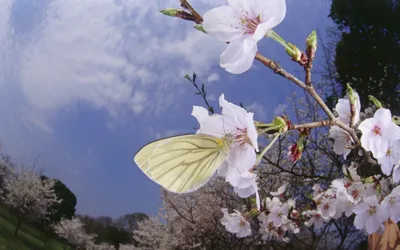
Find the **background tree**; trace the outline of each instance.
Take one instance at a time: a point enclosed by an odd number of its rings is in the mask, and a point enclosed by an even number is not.
[[[86,215],[76,215],[82,222],[87,233],[96,235],[95,240],[94,238],[96,244],[106,243],[111,245],[117,248],[122,244],[130,244],[134,243],[132,235],[132,230],[127,230],[122,226],[121,218],[126,217],[122,216],[116,220],[108,216],[101,216],[96,218]],[[148,217],[144,214],[140,214],[133,217],[139,220],[143,217]],[[134,220],[129,219],[130,222]],[[127,225],[130,226],[129,222]],[[134,225],[134,223],[130,224]]]
[[[117,218],[115,223],[117,227],[125,230],[129,232],[133,232],[138,227],[138,223],[141,221],[149,218],[146,214],[138,212],[139,213],[132,213],[121,216],[118,218]]]
[[[72,219],[75,215],[77,199],[74,193],[63,183],[59,180],[53,178],[54,182],[53,189],[56,195],[62,202],[53,204],[50,208],[51,212],[48,218],[53,224],[58,222],[64,219]],[[43,175],[41,177],[42,181],[48,180],[49,178]]]
[[[400,25],[400,0],[354,0],[350,1],[344,0],[332,0],[330,16],[337,25],[338,32],[340,37],[336,47],[336,52],[335,65],[337,72],[337,79],[342,88],[342,94],[345,93],[345,85],[349,82],[357,91],[360,95],[363,107],[368,106],[368,95],[373,95],[390,106],[393,112],[398,112],[400,105],[399,93],[400,73]]]
[[[81,222],[79,218],[74,218],[70,219],[64,219],[59,222],[58,223],[53,225],[54,230],[57,235],[61,238],[65,239],[69,244],[71,244],[76,247],[85,247],[94,245],[94,236],[96,235],[91,235],[86,232],[85,231],[83,223]]]
[[[60,201],[59,203],[55,203],[48,208],[49,212],[45,219],[39,220],[37,226],[42,228],[42,230],[46,232],[47,238],[44,243],[46,244],[49,238],[53,235],[55,235],[52,225],[56,224],[63,219],[72,219],[75,214],[75,207],[77,203],[77,200],[75,195],[65,184],[58,180],[52,179],[54,183],[53,189],[57,197]],[[42,182],[51,179],[46,176],[42,175],[41,178]]]
[[[10,174],[11,174],[12,169],[15,169],[15,164],[12,160],[10,156],[6,154],[1,154],[0,161],[0,194],[1,194],[4,188],[5,182],[5,178]]]
[[[99,231],[96,238],[96,242],[101,243],[107,243],[115,247],[116,248],[118,248],[120,244],[128,244],[132,243],[132,233],[131,231],[127,231],[123,229],[118,228],[114,226],[106,226]]]
[[[53,188],[54,184],[53,180],[49,179],[42,181],[39,175],[32,170],[22,169],[18,171],[13,171],[6,176],[4,186],[5,193],[3,198],[5,203],[11,207],[17,212],[18,222],[15,232],[16,237],[23,218],[26,217],[36,220],[48,219],[48,215],[52,212],[48,209],[54,204],[60,202],[55,193]]]
[[[128,244],[122,244],[119,246],[119,250],[134,250],[139,249],[134,246],[135,245]]]

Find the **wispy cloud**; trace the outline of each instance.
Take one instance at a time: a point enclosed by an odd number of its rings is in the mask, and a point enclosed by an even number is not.
[[[284,113],[286,110],[288,105],[286,104],[279,104],[273,111],[273,113],[275,116],[279,116],[283,114],[284,114]]]
[[[266,119],[266,114],[267,116],[266,109],[265,111],[264,106],[256,102],[253,103],[245,107],[247,110],[254,113],[254,117],[256,120],[263,121]]]
[[[209,83],[218,82],[220,79],[220,77],[217,73],[213,72],[212,74],[208,76],[207,81]]]
[[[154,112],[169,108],[175,96],[183,93],[171,88],[182,81],[182,75],[193,70],[208,74],[212,66],[218,64],[218,56],[225,45],[192,28],[193,24],[161,15],[157,10],[169,7],[180,7],[176,0],[160,1],[152,1],[136,0],[124,1],[104,0],[100,1],[86,0],[55,0],[46,6],[45,14],[22,44],[14,44],[18,49],[18,60],[14,61],[18,70],[18,77],[14,79],[25,99],[25,113],[29,121],[45,129],[51,129],[51,120],[57,117],[59,111],[76,107],[80,102],[95,109],[105,110],[112,117],[116,118],[126,111],[139,115],[145,112]],[[8,19],[11,1],[2,0],[0,11],[0,41],[7,36]],[[200,1],[200,10],[215,3],[211,1]],[[35,10],[26,10],[31,15],[35,15]]]

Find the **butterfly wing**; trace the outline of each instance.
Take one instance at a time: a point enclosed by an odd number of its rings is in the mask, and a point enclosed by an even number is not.
[[[212,136],[199,134],[192,134],[190,135],[184,135],[176,136],[156,141],[146,145],[135,155],[134,160],[141,170],[151,179],[168,190],[177,193],[184,193],[196,190],[205,184],[213,175],[217,169],[224,161],[227,157],[229,150],[229,146],[226,141]]]

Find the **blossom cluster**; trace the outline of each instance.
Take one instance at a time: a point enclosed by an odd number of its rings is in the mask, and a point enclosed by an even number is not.
[[[316,229],[320,229],[324,224],[332,219],[337,219],[343,216],[349,217],[355,214],[354,225],[357,229],[362,229],[368,234],[383,231],[385,222],[389,219],[396,223],[400,220],[400,185],[390,190],[394,183],[399,182],[396,175],[400,165],[400,149],[396,146],[399,141],[400,129],[392,120],[390,109],[378,108],[373,116],[360,122],[360,112],[361,108],[358,95],[355,91],[351,97],[347,96],[339,101],[335,109],[340,121],[349,125],[351,118],[362,133],[361,145],[366,151],[370,151],[377,160],[381,167],[382,175],[377,175],[361,178],[356,171],[363,166],[353,161],[349,167],[343,166],[343,172],[344,178],[333,180],[329,188],[324,191],[318,183],[313,186],[313,200],[318,207],[314,210],[307,210],[300,213],[295,210],[289,211],[296,203],[292,200],[282,203],[276,196],[272,199],[267,198],[265,212],[260,213],[258,218],[261,223],[260,229],[264,239],[274,238],[284,240],[284,235],[288,230],[296,234],[299,229],[299,221],[303,221],[305,226],[312,226]],[[348,132],[336,126],[332,126],[328,135],[334,140],[333,148],[334,152],[345,157],[350,153],[353,142]],[[240,236],[250,234],[244,226],[243,217],[238,211],[234,216],[227,217],[227,213],[225,210],[222,222],[227,230]],[[272,194],[277,196],[283,193],[286,186],[282,186],[278,192]],[[355,102],[354,106],[350,103],[349,98],[354,98]],[[246,234],[241,231],[237,233],[239,229],[246,230]],[[287,217],[298,219],[299,220],[291,220]],[[355,108],[352,115],[351,108]],[[242,218],[238,222],[237,218]]]
[[[251,171],[256,162],[256,151],[259,151],[257,140],[258,136],[253,119],[253,113],[247,111],[241,107],[233,104],[225,100],[223,93],[219,99],[219,103],[222,110],[222,114],[209,115],[208,110],[202,107],[197,106],[193,107],[192,115],[198,120],[200,127],[197,131],[198,134],[206,134],[229,140],[230,150],[226,160],[218,169],[218,175],[223,177],[234,187],[234,191],[242,198],[246,198],[254,194],[258,195],[256,180],[257,175]]]
[[[257,194],[257,210],[243,213],[236,210],[231,214],[227,209],[222,209],[223,215],[221,222],[229,232],[233,233],[238,237],[245,237],[252,234],[250,225],[256,216],[259,223],[260,232],[264,240],[276,239],[286,241],[290,233],[297,234],[302,226],[313,227],[320,230],[327,221],[355,214],[354,225],[357,229],[363,230],[368,234],[383,231],[385,222],[389,219],[396,223],[400,221],[400,186],[395,186],[400,180],[400,127],[395,124],[390,110],[385,108],[379,103],[373,101],[377,108],[373,115],[365,117],[367,113],[371,113],[370,107],[362,116],[360,96],[349,85],[346,97],[339,99],[333,113],[311,87],[311,79],[304,83],[294,82],[312,96],[328,116],[328,120],[320,121],[319,126],[330,126],[329,136],[333,141],[332,150],[349,162],[349,167],[343,166],[343,178],[333,180],[328,188],[324,189],[318,184],[314,184],[311,202],[316,208],[303,211],[296,210],[296,200],[284,197],[286,185],[271,193],[272,198],[259,199],[257,188],[257,176],[253,170],[261,161],[262,157],[274,142],[277,137],[259,154],[257,134],[267,133],[280,135],[293,127],[282,118],[275,118],[278,123],[264,124],[254,122],[252,113],[248,113],[242,108],[226,101],[223,94],[219,100],[222,111],[222,115],[209,115],[207,110],[201,107],[194,107],[192,115],[196,117],[200,125],[199,133],[212,135],[221,138],[231,138],[230,151],[225,162],[218,170],[218,174],[233,186],[236,193],[243,198]],[[221,56],[220,66],[230,73],[239,74],[250,69],[257,54],[257,43],[264,37],[270,37],[282,45],[293,60],[303,66],[308,77],[316,49],[317,38],[314,32],[307,38],[307,55],[292,44],[286,42],[271,29],[283,21],[286,14],[286,0],[271,0],[267,1],[227,0],[228,5],[215,8],[206,12],[202,22],[203,31],[220,41],[228,42],[228,46]],[[309,129],[315,128],[315,122],[300,132],[299,140],[289,148],[288,156],[294,164],[301,158],[305,140]],[[360,170],[369,166],[362,165],[361,158],[380,168],[380,172],[370,176],[360,175]],[[284,76],[277,65],[264,60],[265,65]],[[285,77],[293,81],[293,77]]]

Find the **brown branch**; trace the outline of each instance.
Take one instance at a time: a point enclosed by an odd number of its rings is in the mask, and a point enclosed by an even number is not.
[[[302,124],[292,124],[289,130],[294,130],[307,128],[310,129],[325,126],[330,126],[332,125],[332,121],[330,120],[320,120],[320,121],[308,123]]]
[[[300,87],[304,89],[307,87],[304,83],[295,77],[291,74],[286,71],[282,68],[281,68],[279,64],[274,61],[262,56],[258,51],[254,59],[256,59],[272,70],[273,70],[274,73],[282,76],[291,81]]]
[[[312,85],[311,78],[311,74],[312,64],[309,65],[308,63],[304,68],[305,70],[305,81],[306,85],[310,86]]]
[[[355,103],[354,104],[351,100],[350,103],[350,114],[351,112],[350,121],[350,128],[354,127],[355,123],[356,110]]]
[[[321,98],[312,86],[306,86],[305,89],[315,100],[321,107],[328,116],[330,120],[334,121],[336,118],[332,112]]]
[[[195,18],[194,22],[197,24],[201,24],[203,21],[203,19],[201,15],[189,4],[187,0],[180,0],[181,6],[183,8],[188,10]]]
[[[309,47],[308,47],[306,51],[307,55],[307,61],[304,67],[305,73],[305,83],[307,86],[311,86],[312,85],[311,78],[311,72],[313,65],[313,63],[315,55],[315,48]]]

